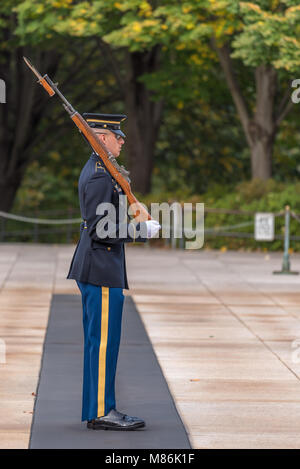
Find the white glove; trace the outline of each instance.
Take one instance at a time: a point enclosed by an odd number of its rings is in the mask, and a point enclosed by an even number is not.
[[[153,238],[158,232],[161,228],[160,224],[155,220],[147,220],[149,221],[145,221],[147,228],[147,238]]]

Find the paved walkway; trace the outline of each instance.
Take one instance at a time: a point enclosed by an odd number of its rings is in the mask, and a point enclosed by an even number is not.
[[[180,251],[154,250],[143,247],[128,247],[127,252],[130,293],[135,301],[180,414],[194,448],[300,448],[300,276],[272,275],[272,271],[281,268],[282,254],[206,251]],[[0,249],[0,337],[6,343],[6,363],[0,364],[0,448],[28,448],[33,407],[43,345],[52,294],[78,294],[76,283],[65,278],[74,246],[60,246],[1,244]],[[292,269],[300,271],[300,255],[292,255]]]

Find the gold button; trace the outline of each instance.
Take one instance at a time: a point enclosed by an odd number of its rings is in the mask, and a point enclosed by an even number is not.
[[[111,249],[111,247],[108,247],[107,250],[110,251]]]

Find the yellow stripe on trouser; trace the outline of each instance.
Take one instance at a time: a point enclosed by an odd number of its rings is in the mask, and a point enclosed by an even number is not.
[[[109,304],[109,287],[102,287],[102,298],[101,335],[99,353],[98,383],[98,409],[97,416],[100,417],[105,415],[105,386],[106,364],[106,354],[108,335],[108,326]]]

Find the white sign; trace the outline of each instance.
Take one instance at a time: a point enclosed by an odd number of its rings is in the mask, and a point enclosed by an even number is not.
[[[255,240],[260,241],[273,241],[274,239],[274,225],[275,227],[274,218],[274,214],[272,213],[256,213],[255,216],[255,231],[254,236]]]

